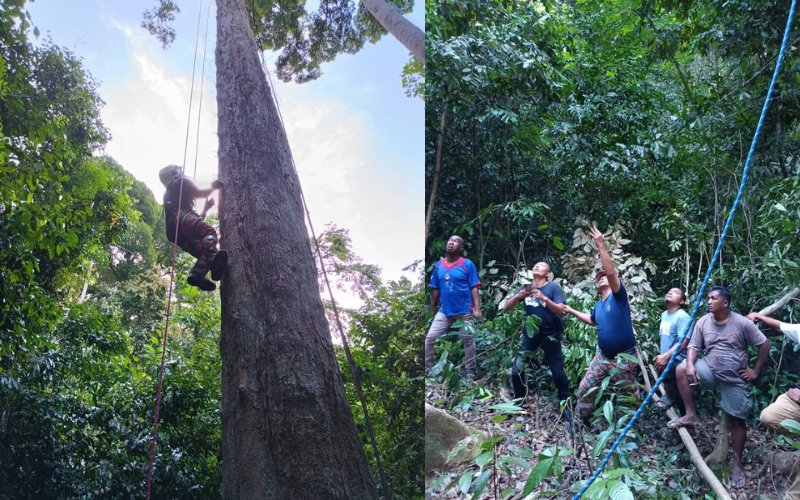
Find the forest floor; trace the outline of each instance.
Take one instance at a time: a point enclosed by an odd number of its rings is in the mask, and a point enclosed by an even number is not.
[[[557,403],[550,397],[534,392],[522,406],[526,413],[513,415],[498,423],[493,420],[499,413],[487,407],[511,400],[507,389],[490,385],[485,387],[494,397],[473,401],[469,411],[459,412],[445,408],[449,396],[441,384],[426,386],[426,401],[473,427],[504,439],[497,444],[496,456],[510,455],[509,446],[529,448],[535,455],[553,445],[578,450],[564,458],[561,480],[554,476],[545,477],[531,498],[561,499],[575,496],[569,489],[573,483],[588,478],[599,463],[605,452],[596,457],[591,455],[598,434],[607,428],[607,423],[601,416],[590,429],[580,425],[572,437],[565,423],[561,421]],[[665,426],[668,420],[665,412],[649,409],[643,412],[636,425],[641,438],[635,440],[638,446],[630,452],[631,462],[657,473],[650,475],[655,478],[658,499],[703,498],[707,492],[712,499],[713,494],[696,472],[678,432]],[[773,475],[762,471],[773,450],[792,451],[789,445],[781,446],[767,429],[748,422],[748,433],[744,459],[747,482],[744,489],[731,490],[727,471],[715,471],[734,500],[782,499],[791,482],[779,474]],[[492,477],[478,500],[520,500],[528,473],[518,466],[510,476],[498,468],[499,481]],[[714,401],[706,398],[706,404],[700,403],[701,424],[696,429],[695,443],[702,455],[707,456],[714,448],[719,418],[702,416],[716,414]],[[473,494],[463,494],[457,484],[447,488],[467,470],[479,470],[476,464],[448,471],[448,478],[425,496],[432,499],[471,499]],[[516,493],[504,496],[499,492],[512,488]],[[431,484],[440,474],[427,477],[426,484]],[[631,431],[624,442],[631,440]],[[532,467],[536,459],[530,459]]]

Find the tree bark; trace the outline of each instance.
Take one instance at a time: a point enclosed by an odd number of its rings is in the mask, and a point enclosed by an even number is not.
[[[434,177],[431,189],[431,193],[425,221],[425,241],[427,241],[429,231],[430,223],[432,219],[432,213],[436,197],[438,186],[440,173],[444,131],[446,120],[446,110],[443,110],[441,118],[441,124],[438,138]]]
[[[401,12],[384,0],[360,0],[363,4],[376,20],[393,36],[403,45],[404,45],[419,62],[425,65],[425,35],[423,31],[405,18]]]
[[[230,261],[221,283],[222,326],[220,346],[222,361],[223,498],[229,500],[310,499],[377,499],[377,493],[344,390],[318,289],[317,274],[303,217],[299,180],[292,164],[288,142],[258,58],[258,53],[247,18],[244,0],[217,0],[217,45],[216,49],[219,153],[219,176],[226,184],[219,201],[222,245],[230,254]]]

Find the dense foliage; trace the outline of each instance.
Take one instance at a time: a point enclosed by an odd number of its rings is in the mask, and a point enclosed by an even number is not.
[[[593,244],[580,235],[590,223],[625,234],[617,263],[637,268],[623,277],[628,288],[638,287],[635,323],[641,347],[656,355],[663,293],[675,285],[685,289],[692,303],[739,186],[742,169],[775,64],[790,2],[760,1],[548,1],[532,2],[435,0],[427,3],[426,156],[426,205],[431,215],[427,235],[427,266],[442,256],[448,236],[459,233],[467,243],[467,255],[480,268],[486,322],[477,326],[479,364],[489,382],[502,384],[519,341],[521,315],[500,313],[497,306],[537,260],[549,261],[574,308],[587,310],[596,298],[590,278],[596,254]],[[800,213],[798,157],[798,59],[794,33],[751,168],[747,191],[728,237],[712,282],[728,286],[733,293],[732,309],[743,314],[768,306],[800,282]],[[777,395],[798,383],[797,351],[776,337],[768,365],[754,387],[758,403],[751,420]],[[564,347],[568,377],[576,384],[596,344],[595,330],[568,318]],[[452,354],[440,363],[433,379],[447,381],[451,390],[460,385],[449,373],[459,365],[460,343],[454,338],[442,345]],[[475,390],[456,394],[448,403],[461,409],[474,403]],[[793,301],[775,315],[784,321],[797,322],[797,302]],[[602,403],[596,415],[603,422]]]

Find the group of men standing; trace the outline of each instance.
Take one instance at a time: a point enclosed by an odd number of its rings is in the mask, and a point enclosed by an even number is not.
[[[725,287],[713,286],[707,294],[708,314],[699,319],[692,333],[679,346],[678,342],[690,326],[690,315],[683,309],[687,295],[679,288],[670,288],[665,297],[666,310],[662,315],[660,326],[660,354],[653,359],[658,372],[663,374],[675,349],[679,352],[664,377],[666,396],[656,404],[660,410],[676,405],[685,407],[685,414],[669,422],[667,426],[693,428],[699,424],[694,399],[694,388],[699,385],[719,390],[721,408],[731,416],[731,439],[734,455],[731,465],[733,486],[743,487],[745,480],[742,458],[746,436],[746,418],[753,405],[750,384],[758,378],[768,358],[770,342],[753,322],[760,321],[798,343],[799,325],[790,325],[753,312],[746,317],[730,310],[731,294]],[[505,300],[503,307],[507,313],[520,304],[524,304],[526,318],[520,345],[512,367],[512,386],[516,399],[527,396],[528,386],[525,373],[535,351],[541,347],[561,401],[571,395],[568,377],[564,370],[561,343],[564,327],[562,317],[570,313],[584,323],[597,327],[597,349],[578,387],[576,409],[585,421],[594,411],[595,388],[611,375],[609,386],[619,386],[639,399],[637,346],[632,324],[628,294],[615,270],[602,233],[594,226],[590,234],[597,245],[602,267],[594,278],[600,297],[590,313],[578,311],[569,306],[559,285],[547,280],[552,271],[547,263],[539,262],[533,266],[533,282],[523,286]],[[481,317],[478,289],[480,282],[475,264],[461,256],[464,244],[460,237],[452,236],[447,244],[447,256],[435,265],[430,285],[433,290],[430,307],[432,314],[437,305],[442,304],[426,337],[425,352],[425,373],[432,367],[436,338],[447,332],[455,321]],[[785,432],[780,423],[787,419],[800,421],[800,388],[793,388],[761,412],[761,424],[780,432]],[[466,358],[467,380],[475,377],[475,345],[473,336],[462,329]],[[785,498],[792,500],[800,500],[800,474]],[[749,366],[748,345],[759,348],[754,367]],[[538,330],[529,334],[527,317],[538,317]],[[570,411],[564,411],[564,418],[571,419]]]

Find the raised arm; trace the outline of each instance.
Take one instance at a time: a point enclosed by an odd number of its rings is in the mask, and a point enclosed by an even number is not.
[[[587,324],[592,326],[596,326],[596,323],[592,319],[590,314],[582,312],[577,311],[567,305],[564,305],[564,309],[565,313],[568,313],[573,315],[581,321]]]
[[[621,283],[615,271],[612,259],[606,248],[603,233],[593,226],[590,231],[592,237],[596,243],[606,277],[610,288],[615,293],[619,292],[621,287]]]

